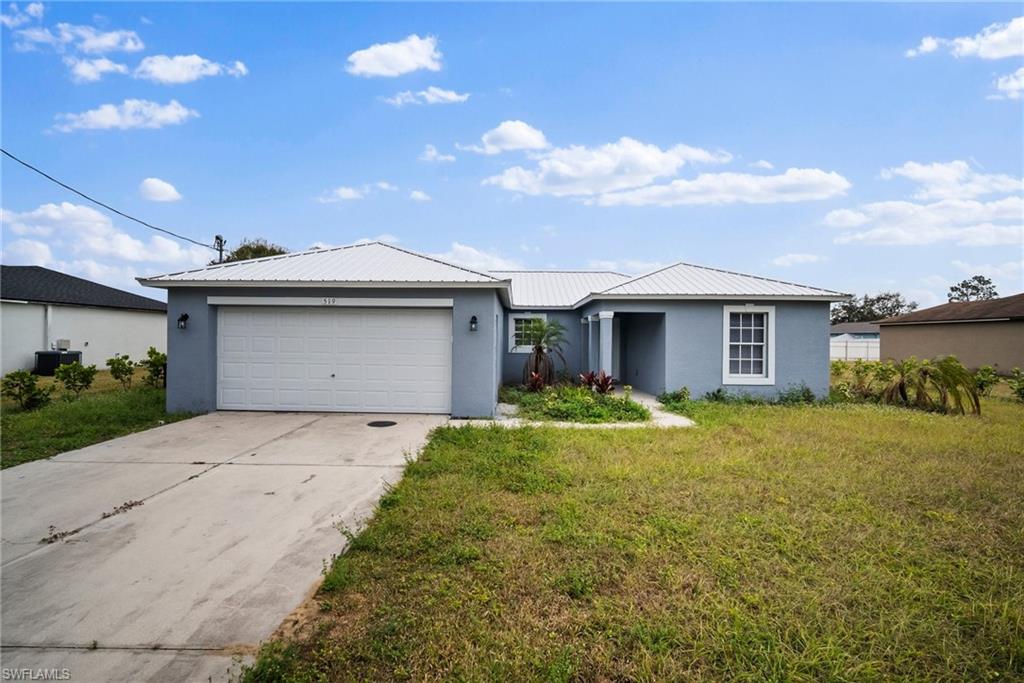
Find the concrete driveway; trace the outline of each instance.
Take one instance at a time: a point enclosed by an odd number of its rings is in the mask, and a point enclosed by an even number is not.
[[[286,413],[214,413],[5,470],[0,475],[2,491],[2,562],[0,566],[0,656],[3,668],[67,669],[73,681],[136,680],[181,681],[225,679],[237,666],[237,654],[253,651],[303,599],[320,574],[322,562],[345,547],[339,527],[355,527],[369,515],[386,484],[399,480],[406,457],[416,454],[431,429],[447,421],[443,416]],[[369,420],[395,420],[396,426],[375,429],[366,425]]]

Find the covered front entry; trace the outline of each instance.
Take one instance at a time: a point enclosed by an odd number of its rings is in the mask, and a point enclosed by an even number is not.
[[[588,369],[595,371],[603,370],[617,379],[619,383],[655,395],[665,391],[666,367],[665,314],[650,312],[624,312],[605,310],[583,318],[583,339]]]
[[[371,412],[404,413],[449,413],[451,409],[452,345],[452,310],[434,309],[257,306],[221,306],[217,314],[217,409],[240,410]]]

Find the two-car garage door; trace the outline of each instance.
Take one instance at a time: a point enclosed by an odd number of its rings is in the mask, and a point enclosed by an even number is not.
[[[452,312],[445,309],[395,309],[261,306],[223,306],[219,309],[217,333],[217,400],[219,409],[250,410],[440,413],[450,413],[452,345]]]

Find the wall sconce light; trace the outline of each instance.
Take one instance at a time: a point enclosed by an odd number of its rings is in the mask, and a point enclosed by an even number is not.
[[[473,315],[470,320],[469,327],[470,331],[475,333],[478,329],[478,321],[477,316]]]
[[[177,325],[178,329],[187,329],[187,322],[190,316],[186,313],[182,313],[177,320]]]

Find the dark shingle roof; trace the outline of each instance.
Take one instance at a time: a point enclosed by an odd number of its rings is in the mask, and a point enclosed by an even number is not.
[[[38,266],[16,266],[2,265],[0,269],[0,295],[3,299],[58,304],[63,304],[167,312],[166,303]]]
[[[917,311],[907,314],[879,321],[880,325],[934,322],[948,322],[981,320],[1024,319],[1024,293],[1016,295],[982,301],[949,303]]]
[[[879,333],[879,324],[871,322],[849,322],[845,323],[832,324],[830,330],[832,334],[855,333]]]

